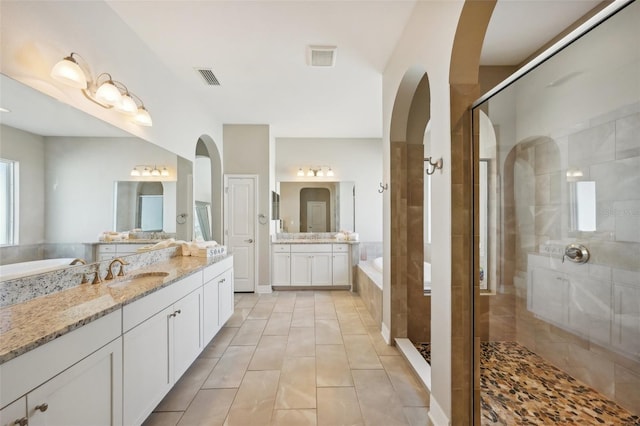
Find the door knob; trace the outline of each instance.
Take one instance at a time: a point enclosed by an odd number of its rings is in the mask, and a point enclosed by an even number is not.
[[[249,239],[245,240],[245,242],[249,243],[253,243],[253,239]]]

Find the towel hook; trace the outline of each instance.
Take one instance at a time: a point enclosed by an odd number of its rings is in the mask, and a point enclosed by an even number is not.
[[[380,189],[376,190],[379,192],[377,193],[382,193],[386,190],[388,189],[388,184],[384,184],[384,186],[381,182],[380,185],[379,183]]]
[[[434,162],[432,159],[434,157],[426,157],[425,156],[424,161],[429,163],[429,164],[428,168],[424,171],[426,171],[427,175],[433,175],[436,169],[440,169],[440,171],[443,167],[443,160],[444,159],[440,158]],[[429,171],[429,167],[431,168]]]

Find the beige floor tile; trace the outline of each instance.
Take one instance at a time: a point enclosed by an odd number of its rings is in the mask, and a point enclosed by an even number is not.
[[[264,330],[263,335],[276,335],[287,336],[291,325],[292,317],[292,313],[286,312],[274,312],[270,316]]]
[[[205,382],[202,388],[237,388],[240,384],[255,350],[255,346],[229,346],[225,353],[218,362]]]
[[[142,426],[176,426],[180,420],[183,415],[183,412],[155,412],[150,415],[142,424]]]
[[[197,393],[191,404],[180,420],[177,426],[198,426],[202,425],[213,426],[223,425],[236,394],[237,389],[203,389]]]
[[[276,397],[275,408],[280,409],[309,408],[316,408],[316,382],[315,357],[286,357],[283,363]]]
[[[178,381],[157,407],[154,411],[185,411],[205,381],[212,371],[219,359],[217,358],[198,358]]]
[[[292,356],[311,357],[315,356],[315,329],[312,327],[301,327],[299,328],[291,328],[289,334],[286,352],[286,356],[290,357]]]
[[[275,301],[272,303],[257,303],[249,314],[247,319],[268,319],[273,311],[275,305]]]
[[[222,356],[239,329],[239,327],[223,327],[209,344],[205,348],[200,355],[201,358],[219,358]]]
[[[273,312],[287,312],[291,313],[294,311],[295,303],[295,298],[287,298],[289,299],[279,300],[277,301],[274,307]]]
[[[234,337],[231,341],[230,346],[247,345],[257,345],[267,322],[267,319],[246,319]]]
[[[231,426],[246,426],[269,425],[271,420],[280,373],[279,371],[248,371],[245,376],[239,388],[224,425]]]
[[[332,387],[353,386],[352,376],[344,346],[345,345],[316,345],[316,382],[318,387]]]
[[[348,426],[364,425],[356,393],[354,387],[340,387],[330,388],[317,388],[317,422],[318,426]]]
[[[357,311],[360,316],[361,320],[365,326],[366,327],[376,327],[379,331],[380,327],[380,324],[375,321],[367,309],[363,307],[364,308],[358,309],[357,310]]]
[[[429,416],[428,418],[429,409],[426,407],[403,407],[403,410],[408,422],[409,422],[410,426],[425,426],[429,424]]]
[[[357,313],[344,313],[338,312],[338,318],[342,334],[345,335],[361,334],[365,335],[368,334],[366,329]]]
[[[317,302],[316,300],[315,307],[315,319],[337,319],[336,311],[333,303],[329,301],[330,302]]]
[[[315,311],[313,305],[305,307],[299,307],[298,307],[297,303],[294,309],[292,317],[291,327],[315,327]]]
[[[296,299],[295,306],[294,304],[294,309],[310,307],[314,307],[315,303],[315,300],[312,294],[311,297],[299,294]]]
[[[367,425],[394,426],[401,426],[408,425],[401,402],[396,394],[394,389],[385,371],[383,370],[353,370],[352,373],[358,399],[361,409],[362,415]]]
[[[233,314],[225,324],[225,327],[240,327],[246,319],[251,311],[252,311],[252,307],[240,308],[236,307]]]
[[[351,369],[383,369],[382,365],[368,335],[351,335],[344,340],[344,344]]]
[[[342,344],[343,342],[340,325],[337,320],[333,319],[315,319],[315,344]]]
[[[236,305],[235,304],[236,309],[241,308],[253,308],[256,303],[257,303],[259,299],[259,295],[257,294],[246,294],[240,299]]]
[[[271,426],[315,426],[317,423],[316,409],[300,409],[282,410],[276,409],[273,413],[271,424]]]
[[[400,356],[381,356],[380,360],[396,392],[404,407],[427,407],[429,404],[429,396],[424,386],[420,384],[414,374],[410,369],[405,359]]]
[[[281,370],[287,346],[288,336],[265,336],[263,335],[258,344],[248,368],[250,370]]]
[[[378,327],[371,327],[367,329],[368,333],[376,353],[380,356],[386,355],[393,356],[401,355],[397,348],[395,346],[391,346],[386,343]]]

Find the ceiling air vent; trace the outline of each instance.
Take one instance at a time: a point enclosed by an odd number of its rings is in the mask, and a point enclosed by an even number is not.
[[[316,67],[331,67],[335,66],[336,54],[337,46],[308,46],[307,53],[307,62],[309,66]]]
[[[203,79],[207,85],[214,86],[220,86],[220,83],[210,68],[196,68],[196,70],[200,75]]]

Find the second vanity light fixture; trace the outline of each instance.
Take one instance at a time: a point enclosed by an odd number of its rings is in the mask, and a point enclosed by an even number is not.
[[[305,173],[302,167],[298,169],[297,176],[300,177],[306,176],[311,177],[324,177],[325,173],[324,169],[326,169],[326,177],[333,177],[334,173],[331,167],[327,166],[310,166],[305,175]]]
[[[76,59],[82,57],[73,51],[69,56],[65,57],[52,68],[51,77],[71,87],[81,89],[83,94],[91,101],[107,109],[113,108],[122,113],[131,116],[134,123],[143,126],[152,126],[152,119],[140,98],[129,91],[123,83],[114,80],[109,73],[101,73],[93,81],[90,74],[85,72]]]
[[[168,169],[164,166],[160,166],[161,168],[156,167],[158,166],[142,165],[137,165],[131,170],[130,175],[134,177],[150,177],[148,176],[155,177],[168,177],[169,173]]]

